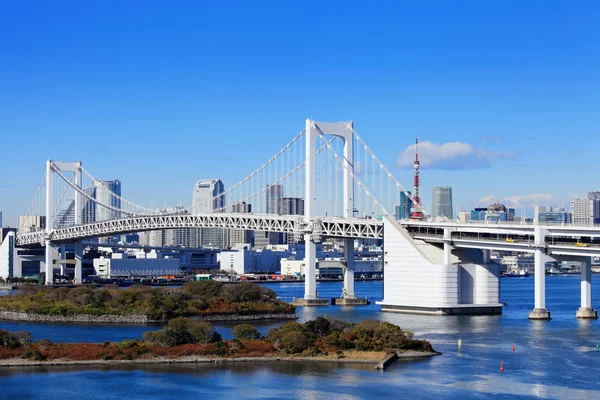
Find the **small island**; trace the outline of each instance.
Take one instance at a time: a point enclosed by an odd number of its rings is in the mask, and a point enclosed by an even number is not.
[[[269,319],[279,320],[296,319],[295,307],[278,299],[275,292],[263,286],[247,282],[229,285],[214,281],[197,281],[185,283],[180,289],[159,288],[137,285],[124,289],[112,286],[96,287],[92,286],[66,287],[57,288],[35,285],[23,285],[19,293],[0,297],[0,319],[9,320],[62,323],[66,322],[85,323],[164,323],[172,319],[182,317],[211,321],[239,321]]]
[[[48,365],[139,364],[222,362],[269,361],[297,361],[375,363],[393,358],[413,358],[437,355],[428,341],[413,339],[413,334],[391,323],[368,320],[356,323],[322,317],[303,323],[289,322],[277,328],[272,329],[263,337],[254,326],[247,324],[236,325],[233,330],[234,339],[225,341],[209,322],[180,318],[171,319],[163,329],[144,333],[143,340],[127,340],[116,343],[105,342],[96,344],[84,343],[53,343],[47,339],[33,342],[29,333],[0,330],[0,367]]]

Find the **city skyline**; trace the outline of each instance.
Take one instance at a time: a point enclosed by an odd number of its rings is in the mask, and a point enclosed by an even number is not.
[[[239,5],[220,18],[222,11],[209,5],[192,5],[186,14],[175,8],[123,6],[117,15],[102,5],[80,4],[63,11],[41,5],[33,15],[25,4],[12,3],[3,10],[11,17],[0,27],[1,36],[13,38],[3,46],[3,62],[0,68],[0,132],[3,138],[3,162],[0,166],[0,208],[4,213],[4,224],[14,225],[35,192],[45,159],[65,160],[82,159],[90,170],[102,171],[102,179],[117,177],[126,184],[128,199],[149,199],[148,207],[188,203],[189,186],[202,176],[219,176],[229,188],[287,143],[287,139],[301,130],[306,117],[324,121],[353,120],[357,131],[405,187],[412,185],[412,171],[405,160],[413,161],[414,134],[420,133],[422,204],[431,204],[431,189],[436,186],[453,186],[455,204],[464,210],[498,200],[519,209],[524,204],[568,205],[571,199],[598,189],[588,166],[595,162],[593,148],[598,145],[598,77],[600,58],[596,49],[598,9],[591,4],[526,4],[506,2],[501,5],[472,4],[469,13],[442,2],[427,11],[415,5],[386,5],[377,10],[357,5],[303,6],[281,5],[292,18],[274,19],[260,6]],[[314,31],[300,28],[316,9],[329,23]],[[350,19],[360,15],[363,33],[345,29],[345,18],[337,18],[340,11]],[[196,24],[193,14],[214,15],[203,24]],[[168,18],[173,28],[166,32],[155,27]],[[147,189],[160,180],[162,189],[149,196]],[[320,62],[312,64],[301,62],[307,52]],[[246,61],[243,70],[237,67],[240,57]],[[519,4],[519,16],[513,14],[514,5]],[[210,149],[199,157],[198,149]],[[187,51],[202,46],[203,52]]]

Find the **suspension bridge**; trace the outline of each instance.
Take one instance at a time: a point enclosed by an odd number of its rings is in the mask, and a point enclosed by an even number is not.
[[[535,254],[535,307],[530,319],[549,319],[550,314],[545,307],[544,264],[549,258],[574,257],[582,261],[582,304],[577,316],[584,318],[596,317],[591,305],[590,256],[600,256],[600,247],[575,245],[573,238],[586,237],[592,242],[600,236],[600,229],[575,227],[568,228],[515,225],[498,226],[454,223],[450,221],[418,221],[405,219],[411,212],[398,206],[412,202],[414,211],[426,216],[426,211],[390,172],[356,131],[351,121],[334,123],[307,120],[304,129],[269,160],[230,188],[188,207],[149,208],[125,198],[85,169],[81,161],[67,162],[47,161],[45,173],[14,239],[14,248],[41,246],[45,248],[46,284],[53,284],[55,248],[65,243],[75,244],[75,281],[81,282],[82,241],[86,239],[157,230],[185,228],[212,228],[285,233],[305,246],[305,294],[298,305],[322,305],[330,303],[328,299],[319,299],[316,289],[316,245],[328,237],[344,241],[344,294],[339,304],[360,304],[354,292],[354,240],[359,239],[384,239],[384,295],[380,305],[386,311],[444,314],[501,314],[500,291],[500,265],[490,263],[489,250],[530,252]],[[303,202],[303,211],[290,215],[274,205],[275,197],[297,199]],[[45,216],[45,225],[29,226],[26,222],[38,216]],[[0,260],[14,249],[4,249],[4,242],[0,252]]]

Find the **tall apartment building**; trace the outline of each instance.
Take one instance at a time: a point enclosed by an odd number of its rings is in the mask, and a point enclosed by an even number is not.
[[[410,219],[411,215],[412,201],[404,192],[400,192],[400,205],[395,205],[395,219],[398,220],[406,219]],[[410,191],[406,192],[411,195]]]
[[[253,244],[254,235],[254,231],[241,229],[229,229],[229,242],[230,246],[234,246],[240,244],[247,243],[251,245]],[[236,213],[251,213],[252,209],[251,205],[243,201],[231,205],[231,212]]]
[[[282,204],[281,199],[283,198],[284,190],[283,185],[279,184],[267,186],[266,193],[266,214],[282,214]],[[276,232],[270,232],[256,231],[254,237],[254,246],[257,248],[263,248],[272,245],[283,244],[284,239],[282,233]]]
[[[304,199],[296,197],[282,197],[280,201],[281,203],[279,208],[282,215],[304,215]],[[296,244],[297,242],[294,237],[294,233],[283,234],[283,244]]]
[[[224,192],[224,185],[220,179],[202,179],[197,181],[193,189],[192,210],[192,214],[202,213],[225,212],[225,208],[226,204]],[[190,234],[192,238],[191,242],[194,242],[195,247],[227,248],[229,245],[229,233],[227,229],[221,228],[202,228],[192,230]]]
[[[27,231],[37,231],[42,230],[46,228],[46,216],[18,216],[18,228]]]
[[[587,197],[590,199],[595,200],[600,200],[600,191],[596,191],[594,192],[589,192]]]
[[[432,217],[445,217],[453,220],[452,190],[452,187],[434,187],[433,190],[432,213]]]
[[[120,198],[114,196],[113,193],[121,197],[121,182],[117,179],[112,181],[98,181],[94,182],[95,196],[96,201],[100,203],[109,205],[112,207],[119,209],[121,208],[121,202]],[[119,218],[120,216],[118,211],[112,210],[102,206],[96,205],[95,210],[95,221],[104,221]]]
[[[572,219],[574,225],[583,226],[588,226],[596,224],[600,224],[600,199],[594,199],[589,197],[587,198],[576,198],[571,201]]]

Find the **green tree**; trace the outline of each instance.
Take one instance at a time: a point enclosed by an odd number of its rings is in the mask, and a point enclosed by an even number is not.
[[[192,298],[207,299],[205,300],[220,297],[223,289],[223,283],[216,281],[212,281],[200,281],[186,282],[182,287],[182,292],[189,294]]]
[[[223,291],[223,297],[227,300],[234,303],[239,302],[244,302],[257,301],[262,300],[263,292],[260,286],[249,282],[244,282],[240,283],[226,286]]]
[[[176,346],[185,344],[202,343],[208,343],[220,341],[221,337],[214,329],[210,323],[203,321],[195,321],[185,318],[176,318],[169,321],[165,328],[159,331],[149,332],[145,332],[143,335],[144,340],[156,343],[163,346]]]
[[[239,324],[233,327],[233,332],[234,338],[239,340],[243,339],[254,340],[260,340],[261,336],[260,332],[253,326],[249,324]]]

